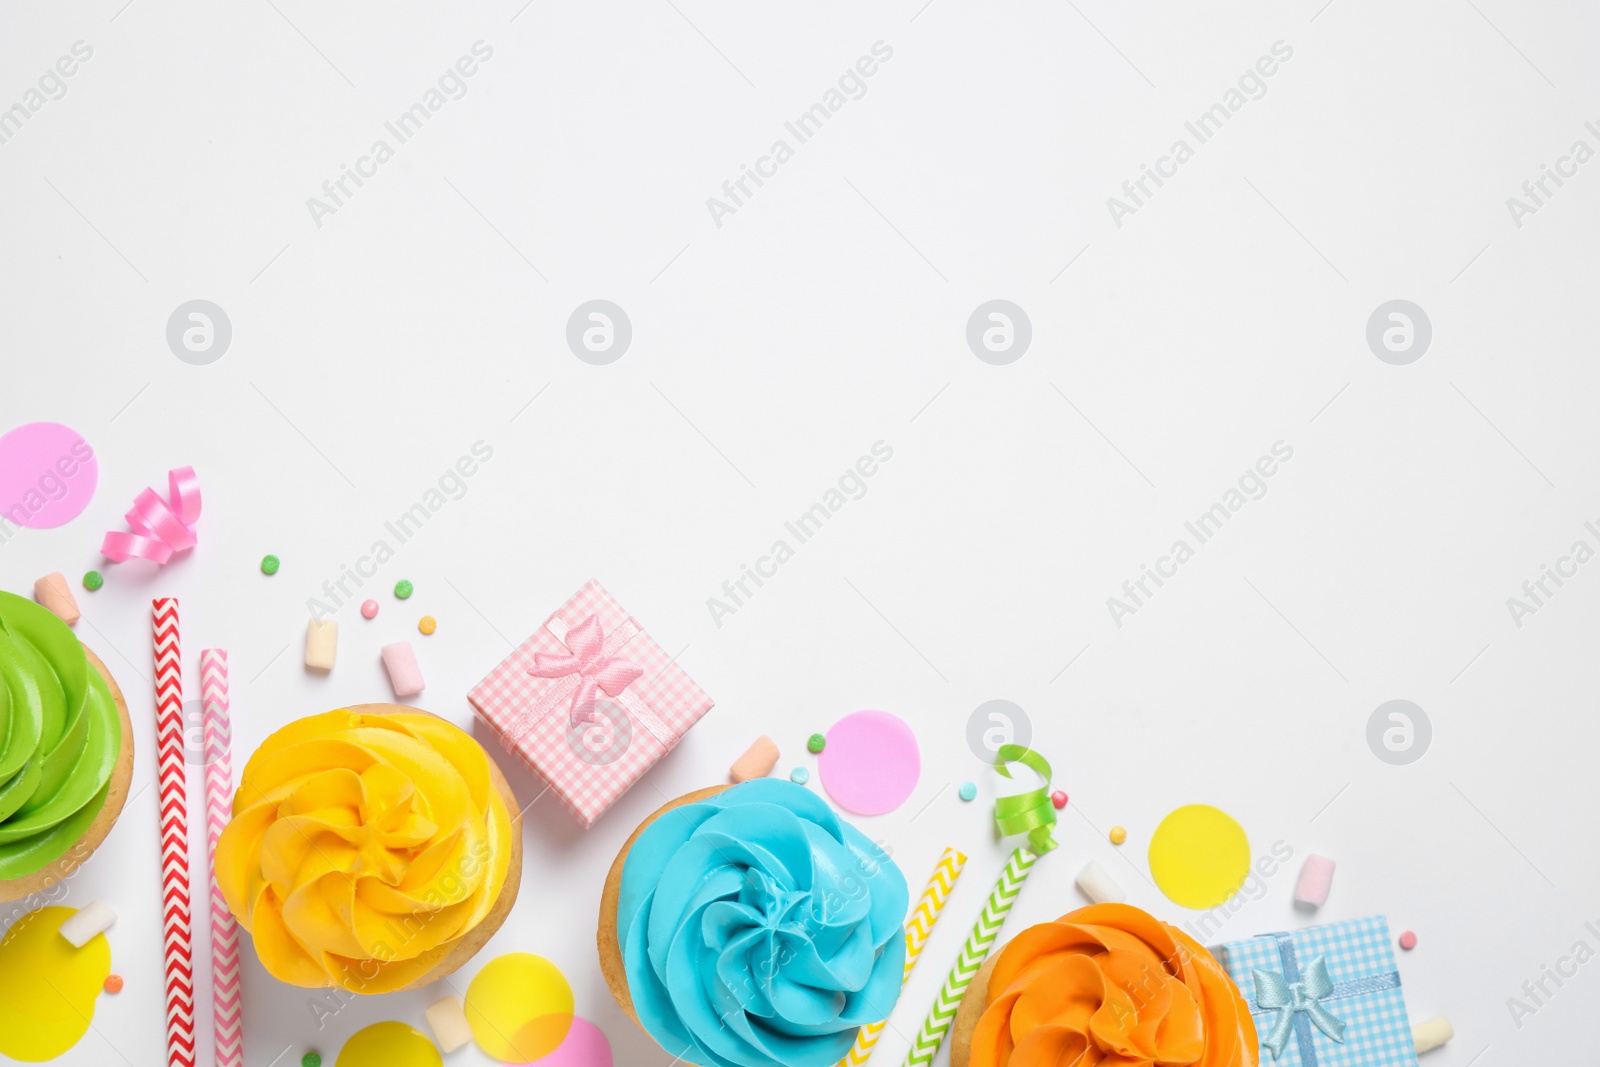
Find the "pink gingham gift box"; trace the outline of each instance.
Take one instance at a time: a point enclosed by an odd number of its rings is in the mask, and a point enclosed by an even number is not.
[[[541,776],[586,829],[679,742],[714,702],[598,582],[590,581],[468,693],[471,704],[501,737],[504,744]]]

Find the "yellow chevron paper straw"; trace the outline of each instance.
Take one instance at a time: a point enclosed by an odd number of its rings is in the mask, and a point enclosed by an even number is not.
[[[967,861],[967,856],[955,848],[946,848],[905,927],[906,955],[903,976],[903,984],[907,981]],[[855,1044],[838,1067],[859,1067],[866,1062],[887,1024],[887,1020],[862,1026]]]

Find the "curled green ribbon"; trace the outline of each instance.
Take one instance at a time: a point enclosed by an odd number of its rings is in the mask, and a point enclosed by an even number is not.
[[[1056,848],[1052,833],[1057,821],[1057,812],[1049,797],[1051,766],[1045,758],[1031,749],[1021,745],[1005,744],[999,748],[994,765],[997,772],[1008,778],[1012,777],[1009,765],[1020,764],[1034,771],[1044,782],[1040,788],[1016,795],[997,798],[995,809],[996,824],[1002,837],[1027,833],[1032,852],[1041,856]]]

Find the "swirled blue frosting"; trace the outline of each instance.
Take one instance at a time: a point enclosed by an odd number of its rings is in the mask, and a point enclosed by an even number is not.
[[[744,782],[706,800],[670,810],[649,826],[631,848],[623,870],[617,926],[630,990],[639,1021],[665,1051],[702,1067],[832,1067],[850,1050],[860,1026],[887,1018],[899,997],[905,954],[903,924],[909,902],[906,881],[885,851],[836,816],[825,802],[807,789],[779,779]]]

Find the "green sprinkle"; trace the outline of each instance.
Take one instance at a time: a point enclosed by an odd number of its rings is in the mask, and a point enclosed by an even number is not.
[[[408,580],[402,579],[395,584],[394,591],[394,595],[401,600],[409,598],[415,590],[412,582]]]
[[[796,784],[803,785],[807,783],[810,777],[810,772],[807,768],[801,767],[797,767],[790,772],[790,780]]]
[[[321,1067],[322,1060],[320,1054],[316,1052],[308,1052],[303,1056],[301,1061],[302,1067]]]
[[[963,783],[959,789],[959,795],[962,800],[970,802],[976,798],[977,794],[977,786],[972,782],[968,781]]]
[[[91,570],[84,574],[82,581],[83,586],[86,590],[93,591],[99,590],[103,586],[104,582],[103,576],[97,571]]]
[[[278,557],[274,555],[268,554],[262,558],[260,565],[261,572],[266,575],[273,575],[277,573],[280,567],[280,561]]]
[[[808,751],[814,754],[820,753],[824,750],[826,743],[825,737],[819,733],[814,733],[809,738],[807,744]]]

